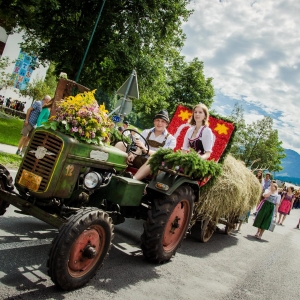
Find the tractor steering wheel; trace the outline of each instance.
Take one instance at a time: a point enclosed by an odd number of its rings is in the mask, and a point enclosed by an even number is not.
[[[129,129],[127,129],[123,131],[121,136],[123,144],[124,145],[126,149],[126,153],[128,153],[130,152],[138,156],[147,156],[149,153],[149,145],[147,141],[140,133],[135,130]],[[142,138],[144,142],[147,149],[146,153],[142,153],[140,154],[134,153],[137,151],[138,147],[135,142],[140,139],[141,138]],[[125,141],[125,136],[124,132],[126,132],[127,131],[136,133],[134,135],[130,134],[129,137],[131,141],[131,142],[127,144]]]

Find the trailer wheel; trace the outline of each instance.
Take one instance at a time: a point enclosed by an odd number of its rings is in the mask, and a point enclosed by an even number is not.
[[[0,164],[0,190],[11,191],[14,189],[13,184],[13,180],[10,174],[6,168],[4,166]],[[9,206],[9,203],[8,203],[0,198],[0,215],[4,215],[4,214]]]
[[[97,270],[102,266],[105,259],[111,246],[111,241],[113,237],[113,228],[112,221],[108,214],[96,208],[81,208],[76,215],[71,216],[67,223],[63,224],[60,229],[59,233],[53,241],[48,260],[48,273],[54,283],[64,290],[70,290],[82,287],[95,275]]]
[[[162,263],[169,261],[179,247],[186,234],[192,215],[194,199],[195,197],[192,188],[188,186],[181,186],[169,196],[163,196],[156,198],[153,202],[152,208],[148,212],[148,218],[144,225],[144,231],[141,237],[143,254],[149,260],[153,262]]]
[[[225,234],[229,235],[236,227],[237,218],[234,216],[229,216],[228,221],[227,219],[227,223],[225,227]],[[232,226],[233,225],[235,226]]]
[[[209,240],[212,236],[215,230],[215,226],[212,221],[209,218],[202,221],[201,221],[202,223],[200,237],[200,241],[204,243],[208,242]]]

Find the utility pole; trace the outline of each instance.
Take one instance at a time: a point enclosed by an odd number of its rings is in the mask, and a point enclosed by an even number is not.
[[[84,55],[83,60],[82,58],[81,64],[75,79],[75,82],[78,82],[83,66],[88,52],[93,38],[95,32],[103,10],[106,0],[103,0],[103,2],[100,10],[96,21],[91,35],[85,52]]]

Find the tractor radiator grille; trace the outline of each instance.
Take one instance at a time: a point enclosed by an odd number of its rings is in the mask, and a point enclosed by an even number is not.
[[[63,143],[61,139],[58,138],[50,133],[42,131],[38,131],[33,136],[28,150],[17,175],[16,182],[18,182],[24,169],[42,177],[41,183],[37,192],[44,192],[48,185],[50,179],[53,172],[54,167],[61,151]],[[40,145],[41,146],[47,149],[47,152],[51,152],[51,155],[47,154],[41,159],[37,159],[34,153]],[[34,152],[29,152],[33,150]]]

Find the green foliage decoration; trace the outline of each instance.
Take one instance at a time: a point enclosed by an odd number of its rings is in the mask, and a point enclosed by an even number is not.
[[[115,146],[118,142],[122,141],[122,135],[116,128],[112,128],[110,132],[109,138],[110,142],[110,145]],[[123,135],[123,141],[128,144],[132,143],[131,142],[130,138],[128,137]]]
[[[204,160],[200,158],[198,154],[193,150],[186,154],[179,151],[175,152],[171,149],[166,149],[160,148],[156,153],[152,155],[149,161],[150,168],[153,174],[157,174],[161,166],[185,175],[190,177],[194,179],[200,179],[209,176],[216,177],[220,175],[222,170],[221,165],[213,161]]]

